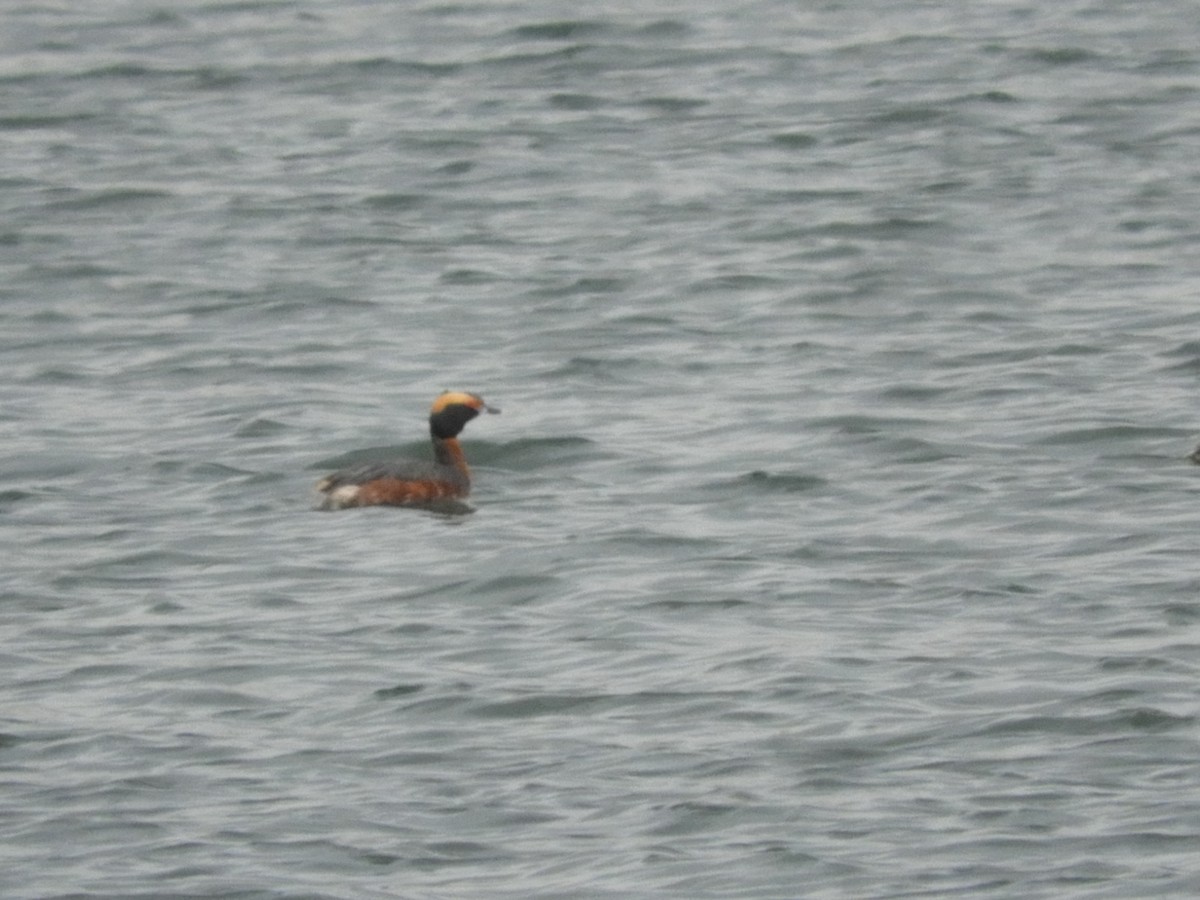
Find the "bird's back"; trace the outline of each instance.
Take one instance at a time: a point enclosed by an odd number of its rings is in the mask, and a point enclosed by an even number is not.
[[[441,463],[408,460],[368,463],[333,473],[320,481],[316,488],[324,495],[323,508],[332,509],[372,505],[406,505],[432,502],[440,499],[465,497],[469,492],[469,480],[455,467]]]

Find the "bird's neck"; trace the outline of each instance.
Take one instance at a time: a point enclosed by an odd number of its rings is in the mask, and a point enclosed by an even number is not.
[[[432,439],[434,450],[435,458],[439,464],[451,466],[459,472],[465,479],[469,479],[470,473],[461,446],[456,438],[439,438],[435,437]]]

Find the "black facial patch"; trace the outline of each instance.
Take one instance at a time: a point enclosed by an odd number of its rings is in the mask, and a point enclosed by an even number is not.
[[[430,417],[430,425],[431,433],[434,438],[443,439],[455,437],[461,432],[466,423],[478,415],[478,410],[464,404],[450,404]]]

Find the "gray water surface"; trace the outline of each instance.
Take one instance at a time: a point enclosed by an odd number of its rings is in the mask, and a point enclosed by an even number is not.
[[[1200,892],[1200,559],[1196,552],[1200,358],[1200,18],[1183,2],[614,2],[130,2],[114,4],[11,3],[0,8],[0,675],[0,894],[13,898],[1086,897],[1194,896]],[[348,457],[427,454],[426,409],[441,388],[476,390],[505,411],[469,424],[463,440],[477,481],[468,516],[390,509],[316,513],[312,483]]]

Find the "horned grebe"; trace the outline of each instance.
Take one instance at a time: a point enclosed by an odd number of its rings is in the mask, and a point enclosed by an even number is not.
[[[498,408],[488,406],[480,396],[474,393],[445,391],[436,398],[431,408],[429,422],[435,462],[403,460],[365,464],[331,474],[317,483],[317,490],[325,494],[320,508],[329,510],[376,505],[426,505],[438,500],[466,498],[470,490],[470,472],[457,437],[467,423],[481,412],[500,413]]]

